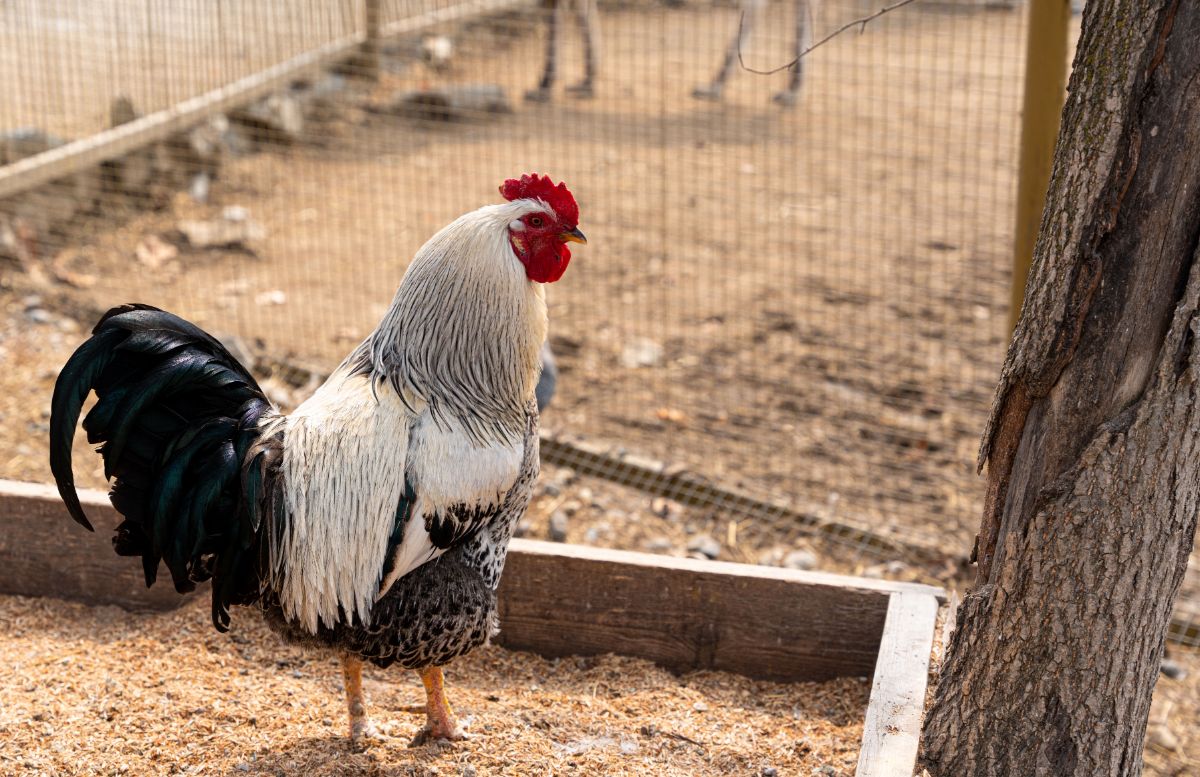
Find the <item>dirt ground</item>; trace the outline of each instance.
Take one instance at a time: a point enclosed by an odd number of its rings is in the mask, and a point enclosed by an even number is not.
[[[955,584],[977,523],[981,482],[973,470],[978,437],[1005,345],[1023,23],[1021,14],[917,5],[828,44],[811,59],[803,104],[786,114],[769,102],[787,78],[734,73],[724,105],[696,102],[688,92],[709,78],[737,18],[731,8],[628,8],[603,15],[604,70],[595,100],[526,104],[518,98],[537,79],[543,43],[521,15],[456,36],[457,54],[446,72],[394,61],[376,88],[353,96],[332,122],[308,128],[300,142],[227,161],[205,206],[181,194],[165,209],[81,222],[77,232],[46,243],[45,263],[68,269],[85,284],[38,286],[0,266],[0,365],[0,476],[45,482],[45,429],[52,378],[99,310],[133,299],[169,308],[216,332],[239,334],[257,352],[327,370],[375,326],[415,248],[455,215],[494,199],[495,185],[512,174],[538,168],[568,181],[579,199],[589,246],[579,248],[564,280],[550,289],[551,335],[562,374],[546,428],[608,442],[691,470],[731,487],[812,507],[831,517],[937,550],[946,562],[926,567],[878,557],[858,547],[797,539],[790,525],[749,540],[718,513],[682,509],[622,486],[550,468],[522,532],[549,537],[553,515],[568,540],[682,555],[714,543],[720,559],[779,564],[800,549],[821,569]],[[422,122],[374,112],[395,92],[443,82],[497,82],[513,97],[515,113],[467,122]],[[137,259],[138,247],[154,236],[170,237],[181,218],[214,218],[227,206],[242,207],[267,233],[247,250],[189,250],[155,268]],[[1162,682],[1181,753],[1148,752],[1152,775],[1189,775],[1200,757],[1195,686],[1188,693]],[[746,52],[748,66],[767,67],[788,61],[789,9],[774,5]],[[817,25],[828,30],[857,13],[860,3],[826,3]],[[76,458],[80,484],[102,487],[97,459],[81,449]],[[560,64],[567,84],[581,71],[573,43]],[[1184,594],[1200,599],[1200,582],[1192,578]]]

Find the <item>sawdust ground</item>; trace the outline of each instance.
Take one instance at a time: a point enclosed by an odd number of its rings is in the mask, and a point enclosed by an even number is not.
[[[241,612],[231,637],[213,632],[202,598],[168,614],[142,615],[51,600],[0,597],[0,657],[6,669],[0,678],[0,775],[124,774],[269,775],[335,775],[756,774],[771,766],[781,775],[806,774],[826,766],[833,775],[852,775],[868,692],[867,680],[845,679],[822,684],[772,684],[711,671],[677,677],[644,661],[612,656],[550,660],[489,646],[451,665],[446,674],[452,701],[473,736],[468,742],[409,749],[405,744],[424,721],[396,710],[423,701],[420,683],[412,673],[369,668],[364,685],[374,718],[387,724],[392,740],[361,750],[350,747],[344,736],[346,722],[338,662],[284,645],[252,614]]]

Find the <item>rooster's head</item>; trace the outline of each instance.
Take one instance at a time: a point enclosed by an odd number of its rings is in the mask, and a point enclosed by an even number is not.
[[[530,280],[541,283],[555,282],[563,275],[571,257],[567,242],[586,243],[586,238],[578,228],[579,212],[575,199],[564,183],[554,184],[549,177],[534,173],[524,175],[519,179],[507,179],[499,190],[505,199],[514,202],[527,200],[536,207],[508,223],[510,245],[517,257],[522,263]]]

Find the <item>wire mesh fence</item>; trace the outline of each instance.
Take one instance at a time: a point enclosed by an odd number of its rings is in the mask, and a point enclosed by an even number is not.
[[[546,473],[525,532],[653,550],[949,581],[963,573],[981,510],[975,448],[1008,336],[1008,307],[1025,26],[1023,9],[964,2],[917,2],[828,41],[806,57],[799,87],[791,71],[754,75],[790,62],[798,47],[878,9],[860,0],[799,3],[622,2],[543,7],[513,0],[119,2],[7,0],[0,8],[0,249],[10,313],[4,348],[11,387],[3,409],[15,440],[4,476],[46,479],[39,446],[53,373],[98,311],[134,299],[165,307],[239,343],[281,405],[293,405],[377,324],[410,257],[431,234],[458,215],[493,200],[503,178],[537,168],[571,184],[590,243],[548,294],[558,393],[544,416]],[[1195,645],[1200,583],[1188,579],[1176,637]],[[557,44],[549,85],[546,50],[552,28]],[[80,457],[77,467],[101,482],[93,461]]]

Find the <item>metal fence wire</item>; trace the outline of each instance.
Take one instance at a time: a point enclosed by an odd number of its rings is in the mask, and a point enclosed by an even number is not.
[[[798,49],[880,8],[867,0],[713,3],[704,0],[551,1],[545,7],[523,0],[5,0],[0,7],[0,263],[9,321],[3,343],[11,458],[0,475],[44,480],[44,413],[54,372],[100,310],[133,299],[168,308],[235,342],[279,403],[291,407],[376,324],[412,254],[432,233],[461,213],[492,201],[502,179],[535,169],[569,182],[590,241],[548,295],[558,391],[543,417],[545,474],[523,533],[648,550],[948,582],[962,577],[981,509],[975,450],[1007,340],[1026,16],[1024,7],[957,1],[913,3],[828,40],[803,59],[803,73],[752,74],[789,63]],[[1190,576],[1176,617],[1176,639],[1200,645],[1200,582]],[[81,454],[78,466],[100,486],[95,462]],[[546,85],[547,47],[554,34],[553,82]]]

